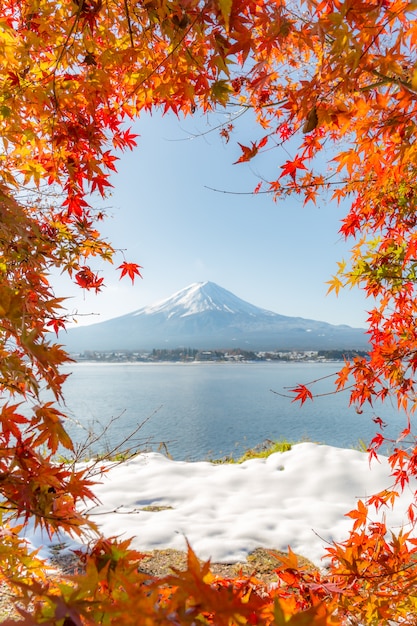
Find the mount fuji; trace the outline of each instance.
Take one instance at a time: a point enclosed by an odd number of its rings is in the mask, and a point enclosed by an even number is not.
[[[204,350],[239,348],[249,350],[276,350],[367,349],[365,330],[342,325],[335,326],[328,323],[301,318],[284,316],[255,306],[239,298],[213,282],[202,282],[193,284],[175,293],[171,297],[122,316],[88,326],[68,329],[65,333],[60,333],[59,340],[70,353],[81,353],[85,351],[144,350],[167,348],[190,347]]]

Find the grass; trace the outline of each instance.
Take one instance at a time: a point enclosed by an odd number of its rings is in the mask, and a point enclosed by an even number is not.
[[[275,440],[267,440],[248,449],[239,458],[229,455],[214,459],[209,457],[205,460],[213,464],[240,464],[251,459],[266,458],[273,454],[286,452],[291,450],[293,446],[299,443],[308,441],[307,437],[296,441],[289,441],[285,439]],[[122,463],[131,459],[136,456],[151,451],[146,448],[142,450],[130,449],[114,453],[108,452],[97,454],[86,455],[82,460],[85,462],[90,461],[98,462],[107,461],[113,463]],[[351,446],[351,449],[366,453],[369,449],[363,439],[359,439],[357,444]],[[157,451],[164,454],[173,461],[173,458],[169,452],[167,446],[164,444],[159,446]],[[82,459],[77,459],[59,456],[57,462],[73,463]]]
[[[295,441],[289,441],[285,439],[281,439],[279,440],[267,440],[245,451],[243,455],[236,459],[232,456],[224,457],[220,459],[210,459],[211,463],[217,464],[234,463],[239,464],[251,459],[262,458],[266,458],[275,453],[282,453],[291,450],[296,443],[306,442],[306,439]],[[359,439],[357,444],[351,447],[351,449],[366,453],[368,451],[368,447],[364,440]]]
[[[273,441],[266,441],[266,448],[264,443],[261,448],[257,447],[248,450],[235,462],[240,463],[256,458],[266,458],[275,453],[282,453],[290,450],[294,444],[294,442],[290,442],[284,439],[283,440]]]
[[[256,446],[245,451],[244,454],[237,458],[237,459],[232,456],[228,456],[221,459],[210,459],[210,463],[219,464],[234,463],[239,464],[251,459],[260,458],[266,458],[275,453],[282,453],[290,450],[295,443],[284,439],[279,440],[267,440]]]
[[[368,446],[363,439],[360,438],[356,446],[352,446],[352,449],[355,450],[362,452],[368,452]]]

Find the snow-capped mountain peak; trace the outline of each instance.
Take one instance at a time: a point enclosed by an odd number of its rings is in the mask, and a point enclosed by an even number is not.
[[[185,288],[175,293],[170,297],[154,304],[140,309],[133,313],[134,316],[145,315],[163,314],[167,319],[176,318],[183,318],[194,315],[215,311],[233,314],[243,314],[252,316],[257,315],[261,311],[265,314],[275,315],[273,313],[254,306],[240,299],[230,292],[216,284],[209,281],[205,281],[192,284]]]
[[[75,329],[69,329],[62,341],[71,352],[82,352],[86,350],[130,350],[162,348],[175,348],[179,346],[189,346],[200,350],[237,347],[254,350],[288,349],[316,349],[366,346],[367,340],[363,330],[328,324],[298,317],[287,317],[255,306],[239,298],[229,291],[212,282],[193,283],[170,297],[122,316],[96,324]]]

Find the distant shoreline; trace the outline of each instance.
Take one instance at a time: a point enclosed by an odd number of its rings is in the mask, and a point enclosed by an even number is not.
[[[200,350],[188,348],[171,350],[162,349],[149,352],[135,351],[86,351],[81,354],[70,354],[76,363],[88,362],[97,363],[129,363],[156,364],[161,363],[178,364],[223,363],[280,363],[287,364],[292,362],[303,363],[316,363],[342,362],[346,359],[350,360],[355,357],[366,357],[368,352],[361,350],[330,350],[304,351],[300,350],[286,351],[260,351],[256,352],[238,349],[228,350]]]
[[[220,366],[224,367],[236,365],[280,365],[284,366],[294,364],[317,365],[333,363],[344,363],[344,361],[339,359],[333,359],[317,361],[312,360],[270,361],[213,361],[193,361],[189,362],[175,361],[107,361],[82,359],[72,361],[67,365],[104,365],[145,366],[160,366],[171,365],[187,367],[212,366]]]

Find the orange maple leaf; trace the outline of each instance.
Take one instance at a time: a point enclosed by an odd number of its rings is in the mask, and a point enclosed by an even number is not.
[[[358,502],[357,508],[347,513],[346,512],[346,516],[351,518],[355,520],[353,526],[353,532],[358,528],[365,525],[367,520],[368,508],[360,499]]]

